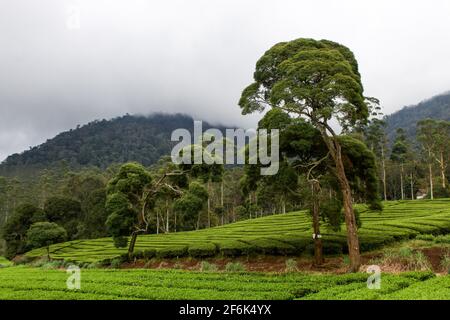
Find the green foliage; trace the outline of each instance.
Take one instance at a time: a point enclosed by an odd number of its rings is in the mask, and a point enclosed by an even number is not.
[[[35,248],[46,247],[49,257],[49,246],[56,243],[65,241],[67,237],[67,233],[65,229],[55,223],[47,222],[37,222],[32,224],[26,234],[27,238],[27,242],[30,248]]]
[[[287,259],[285,262],[286,266],[285,271],[288,272],[294,272],[298,271],[297,262],[295,259]]]
[[[1,230],[1,235],[6,243],[6,250],[5,254],[7,258],[12,258],[16,255],[24,252],[28,249],[26,241],[26,233],[32,224],[39,221],[43,221],[44,214],[42,210],[30,204],[24,204],[19,206],[11,217]]]
[[[217,265],[210,263],[206,261],[201,261],[200,266],[200,271],[203,272],[216,272],[218,269]]]
[[[225,269],[226,272],[244,272],[245,270],[245,268],[241,263],[237,262],[230,262],[226,264]]]
[[[82,216],[81,204],[79,201],[64,197],[51,197],[45,202],[44,206],[45,216],[47,221],[56,223],[62,226],[67,232],[69,239],[75,239],[77,235],[78,229],[79,224]]]
[[[217,254],[217,248],[215,244],[211,243],[194,243],[196,244],[189,245],[188,252],[189,256],[197,258],[207,257],[214,256]]]
[[[173,246],[159,249],[156,253],[156,257],[161,258],[176,258],[186,256],[188,247],[184,245],[179,245],[181,246]]]

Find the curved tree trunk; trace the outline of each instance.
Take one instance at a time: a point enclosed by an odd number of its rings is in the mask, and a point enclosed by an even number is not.
[[[313,179],[312,183],[312,199],[313,197],[312,206],[313,227],[314,233],[313,237],[314,241],[314,265],[322,265],[324,261],[323,256],[323,246],[321,238],[320,229],[319,205],[319,196],[318,198],[319,188],[318,181]]]
[[[349,182],[346,176],[342,156],[341,147],[337,140],[337,136],[330,137],[323,128],[321,131],[322,136],[335,163],[336,171],[335,173],[339,183],[343,198],[343,204],[344,214],[347,232],[347,241],[350,264],[350,272],[358,272],[361,264],[360,251],[356,220],[353,208],[353,202],[351,190]]]

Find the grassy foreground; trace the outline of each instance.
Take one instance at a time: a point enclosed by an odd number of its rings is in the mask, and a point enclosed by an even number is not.
[[[138,237],[136,251],[147,259],[156,256],[163,258],[182,256],[205,257],[219,254],[223,255],[234,256],[256,253],[263,254],[271,254],[296,255],[312,250],[311,227],[310,216],[305,212],[294,212],[243,221],[220,227],[188,232],[183,232],[155,235],[142,235]],[[384,211],[380,213],[372,212],[363,206],[358,206],[363,224],[359,231],[361,246],[362,251],[372,250],[392,242],[415,237],[420,234],[431,234],[450,233],[450,199],[435,200],[397,201],[386,202]],[[92,240],[80,240],[68,242],[51,246],[51,255],[53,259],[64,259],[69,261],[86,262],[94,262],[116,258],[125,253],[126,249],[118,249],[114,247],[111,238],[104,238]],[[329,232],[324,226],[323,231],[324,249],[325,253],[336,253],[345,252],[346,242],[345,230],[338,232]],[[30,257],[35,257],[45,255],[45,249],[37,249],[26,254]]]
[[[269,274],[257,273],[223,273],[193,272],[177,270],[154,270],[132,269],[124,270],[102,269],[81,269],[81,290],[68,290],[65,285],[69,275],[63,270],[50,270],[26,267],[10,267],[0,269],[0,299],[215,299],[219,300],[234,299],[282,299],[286,300],[301,299],[442,299],[450,299],[450,276],[437,277],[428,272],[409,272],[398,275],[383,274],[381,278],[381,289],[376,290],[366,288],[367,274],[325,275],[312,275],[297,273]]]

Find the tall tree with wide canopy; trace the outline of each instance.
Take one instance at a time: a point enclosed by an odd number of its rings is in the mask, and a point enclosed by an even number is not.
[[[243,191],[254,190],[260,187],[279,185],[274,188],[281,191],[274,194],[277,198],[281,192],[298,196],[297,188],[301,188],[298,182],[298,176],[305,177],[311,188],[311,195],[307,196],[311,214],[314,237],[315,264],[320,265],[323,261],[320,225],[321,220],[325,221],[332,230],[339,230],[342,222],[342,198],[339,194],[331,200],[328,195],[324,198],[322,190],[332,191],[338,189],[338,179],[333,175],[334,163],[324,143],[319,130],[303,119],[292,119],[283,111],[279,109],[271,109],[259,123],[259,129],[269,129],[276,128],[280,130],[279,136],[281,159],[279,172],[273,176],[263,176],[259,174],[261,164],[250,165],[246,164],[244,168]],[[354,196],[368,203],[370,209],[378,211],[383,210],[379,195],[375,155],[364,143],[350,136],[343,135],[338,137],[339,142],[342,147],[342,155],[347,177]],[[323,183],[328,188],[320,188]]]
[[[257,63],[254,75],[255,82],[244,89],[239,103],[243,114],[247,114],[263,110],[267,107],[279,108],[289,113],[306,118],[313,126],[319,130],[334,162],[335,172],[342,194],[348,242],[351,271],[357,271],[360,266],[360,252],[356,221],[353,207],[351,189],[345,171],[342,157],[341,146],[337,138],[337,134],[330,124],[331,119],[337,121],[344,131],[367,121],[371,104],[374,100],[365,98],[356,59],[351,51],[347,47],[328,40],[298,39],[288,42],[282,42],[275,45],[262,56]]]

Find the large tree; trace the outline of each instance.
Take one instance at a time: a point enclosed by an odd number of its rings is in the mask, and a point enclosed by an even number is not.
[[[269,106],[273,108],[279,108],[290,114],[305,117],[320,133],[334,162],[334,172],[339,182],[344,207],[351,271],[359,271],[360,263],[360,252],[356,220],[353,207],[351,189],[345,171],[341,148],[336,131],[329,123],[333,120],[337,121],[343,130],[347,130],[355,126],[366,122],[369,115],[370,101],[365,98],[356,59],[351,51],[347,47],[328,40],[298,39],[293,41],[278,43],[266,52],[257,62],[254,77],[255,82],[248,86],[243,92],[239,103],[243,114],[247,114],[262,110]]]
[[[50,261],[50,245],[61,242],[65,241],[67,237],[67,233],[65,229],[55,223],[45,222],[36,222],[30,226],[27,232],[27,242],[30,248],[36,248],[45,247],[47,251],[47,256]]]
[[[315,256],[315,264],[321,264],[323,260],[320,221],[324,221],[333,230],[339,230],[343,220],[342,213],[342,197],[339,193],[334,197],[330,197],[338,187],[338,181],[334,173],[334,162],[329,153],[319,131],[303,119],[291,119],[286,113],[279,109],[271,109],[259,123],[259,129],[279,128],[280,132],[279,136],[281,159],[279,172],[273,176],[263,176],[259,174],[261,164],[245,165],[245,174],[243,178],[243,187],[244,191],[266,188],[277,190],[272,195],[272,202],[284,192],[284,197],[291,195],[292,199],[307,200],[306,206],[310,208],[314,238]],[[344,165],[353,196],[367,202],[371,210],[381,210],[382,207],[378,191],[378,184],[375,157],[365,144],[357,139],[345,135],[337,137],[341,145]],[[309,194],[300,189],[307,189],[311,189]],[[303,179],[307,182],[306,186],[302,183]]]

